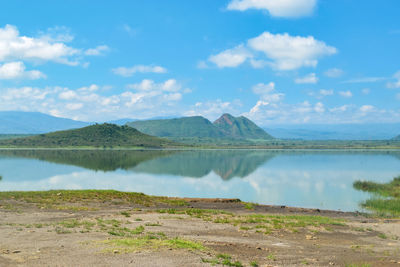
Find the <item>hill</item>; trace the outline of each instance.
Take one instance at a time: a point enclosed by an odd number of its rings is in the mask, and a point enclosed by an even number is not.
[[[126,126],[120,126],[105,123],[100,125],[98,124],[85,127],[73,130],[60,131],[28,137],[4,140],[0,140],[0,146],[27,147],[108,147],[113,147],[117,146],[124,147],[142,147],[161,148],[167,146],[179,145],[178,144],[168,140],[155,137],[144,134],[133,128]]]
[[[150,135],[162,137],[200,137],[221,138],[225,135],[209,121],[205,118],[200,116],[194,116],[192,117],[187,117],[170,119],[154,120],[138,121],[127,123],[127,125],[137,129],[142,132]]]
[[[397,136],[392,139],[393,140],[400,141],[400,135]]]
[[[84,127],[90,124],[87,122],[76,121],[70,119],[60,118],[52,116],[37,112],[8,111],[0,111],[0,134],[37,134],[49,132],[65,130]]]
[[[272,137],[247,118],[243,117],[234,117],[229,114],[224,114],[219,119],[212,123],[206,118],[199,116],[187,117],[170,119],[138,121],[126,123],[127,125],[135,128],[144,133],[155,136],[171,138],[201,138],[224,139],[272,139]]]
[[[253,122],[247,118],[243,116],[238,117],[234,117],[229,114],[223,114],[220,118],[216,120],[213,124],[224,133],[226,137],[245,139],[272,139],[273,137],[267,133]]]

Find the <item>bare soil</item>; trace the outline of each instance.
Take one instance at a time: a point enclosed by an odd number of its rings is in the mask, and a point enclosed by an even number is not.
[[[208,199],[185,199],[189,206],[169,207],[160,204],[148,207],[137,205],[129,205],[115,201],[103,203],[65,203],[66,209],[42,207],[36,203],[30,203],[14,200],[0,200],[0,266],[213,266],[221,266],[222,261],[218,254],[226,254],[230,256],[230,264],[248,266],[400,266],[400,221],[393,219],[383,219],[367,217],[361,214],[330,211],[259,205],[246,208],[244,203],[234,200]],[[222,210],[230,214],[231,218],[259,214],[300,215],[323,216],[339,220],[343,220],[343,224],[334,224],[327,226],[311,226],[299,227],[294,230],[285,225],[268,233],[258,231],[254,223],[241,223],[218,222],[214,219],[225,215],[217,213],[209,217],[189,215],[178,211],[191,208],[202,209]],[[126,248],[110,245],[109,241],[128,238],[110,233],[113,223],[125,231],[144,228],[144,232],[128,237],[134,239],[141,236],[158,235],[166,239],[172,239],[176,237],[203,245],[205,249],[171,247],[172,246],[157,246]],[[176,208],[176,210],[165,210],[168,208]]]

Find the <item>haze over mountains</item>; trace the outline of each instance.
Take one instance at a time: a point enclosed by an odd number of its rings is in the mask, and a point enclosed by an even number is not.
[[[313,124],[291,125],[273,125],[264,127],[265,131],[276,138],[283,139],[324,140],[387,140],[396,138],[400,141],[400,123],[394,124],[376,124],[331,124],[319,125]],[[56,117],[38,112],[0,111],[0,134],[38,134],[56,131],[81,128],[95,123],[92,122],[86,122]],[[168,118],[154,118],[143,122],[136,119],[128,119],[130,118],[115,120],[110,122],[118,125],[122,125],[134,121],[136,124],[148,129],[147,131],[159,134],[157,127],[161,129],[162,123],[172,124],[176,128],[180,121],[182,127],[188,123],[194,123],[195,128],[179,134],[191,136],[195,134],[200,137],[213,136],[213,138],[220,138],[224,135],[220,131],[216,131],[214,126],[218,124],[218,119],[214,124],[201,116],[176,119]],[[235,137],[240,136],[240,132],[236,126],[245,124],[241,117],[237,117],[234,125],[232,126],[230,135]],[[220,125],[219,130],[223,130],[225,124]],[[161,124],[154,129],[153,125]],[[163,136],[169,133],[162,133]],[[229,114],[225,114],[227,119]],[[198,128],[206,128],[201,130]],[[225,119],[220,121],[226,121]]]
[[[213,123],[204,117],[198,116],[169,119],[157,120],[135,121],[126,124],[142,132],[150,135],[162,137],[189,138],[224,138],[247,139],[270,139],[274,138],[250,120],[242,116],[240,117],[234,117],[229,114],[224,114]]]

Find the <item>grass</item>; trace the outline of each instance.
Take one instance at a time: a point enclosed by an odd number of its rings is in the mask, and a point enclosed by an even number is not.
[[[346,264],[345,267],[371,267],[371,265],[367,263],[363,263],[359,264]]]
[[[247,231],[253,230],[267,234],[282,230],[288,230],[292,232],[298,232],[298,229],[310,227],[322,227],[331,229],[331,226],[344,226],[346,222],[342,219],[331,218],[322,216],[300,215],[266,215],[260,214],[238,215],[220,210],[194,209],[158,209],[158,213],[177,214],[181,214],[202,219],[205,221],[210,221],[216,223],[231,224],[235,226],[239,226],[239,229]]]
[[[400,216],[400,177],[395,177],[391,182],[382,184],[368,181],[357,181],[352,185],[355,189],[370,193],[374,196],[361,204],[362,207],[370,210],[376,213],[374,214],[382,217],[393,216],[397,217]]]
[[[231,256],[227,254],[217,254],[215,258],[209,259],[202,258],[202,262],[206,263],[210,263],[212,265],[219,265],[228,266],[239,267],[243,267],[243,265],[241,262],[237,261],[233,261]],[[255,266],[254,265],[251,265],[251,266]],[[258,266],[259,265],[255,265],[256,266]]]
[[[105,251],[115,250],[116,249],[126,253],[133,252],[141,250],[155,250],[163,248],[179,249],[183,249],[193,251],[204,251],[208,249],[200,243],[176,237],[174,238],[168,238],[161,234],[149,234],[134,238],[113,239],[101,242],[104,244],[111,247]]]
[[[84,203],[88,204],[93,203],[106,203],[104,202],[123,204],[132,204],[148,206],[153,206],[159,204],[178,206],[183,206],[187,205],[187,201],[167,197],[149,196],[142,193],[128,192],[123,192],[112,190],[52,190],[48,191],[24,191],[0,192],[0,200],[5,200],[12,199],[36,204],[41,207],[52,209],[81,210],[91,210],[87,207],[65,206],[59,206],[66,203]]]

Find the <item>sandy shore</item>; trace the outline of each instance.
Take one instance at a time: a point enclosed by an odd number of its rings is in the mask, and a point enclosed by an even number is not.
[[[233,200],[183,199],[182,203],[155,202],[151,203],[131,203],[117,199],[104,199],[63,200],[52,206],[42,200],[13,198],[7,199],[3,197],[0,201],[0,266],[223,266],[303,266],[400,266],[400,220],[368,218],[360,214],[247,204]],[[62,196],[62,191],[54,196]]]

